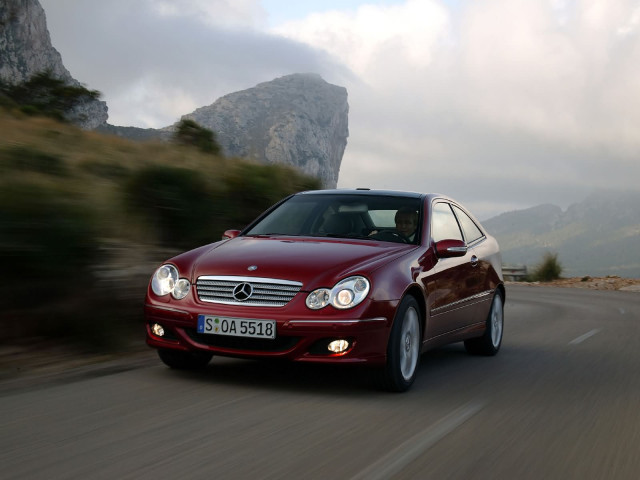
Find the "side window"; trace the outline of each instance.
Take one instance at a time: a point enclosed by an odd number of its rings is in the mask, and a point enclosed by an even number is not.
[[[466,243],[471,243],[485,236],[483,233],[468,215],[462,210],[458,206],[452,205],[453,208],[460,224],[464,235]]]
[[[447,239],[464,240],[457,221],[448,203],[438,203],[433,206],[432,225],[432,236],[434,241],[436,242]]]

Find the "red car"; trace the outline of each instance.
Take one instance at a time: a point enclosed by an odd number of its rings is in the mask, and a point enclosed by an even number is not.
[[[176,256],[158,268],[149,284],[144,307],[147,329],[147,344],[158,349],[161,360],[171,368],[202,368],[216,355],[245,358],[279,358],[302,362],[364,364],[376,368],[382,385],[392,391],[406,391],[415,379],[421,353],[436,346],[463,341],[470,354],[495,355],[501,347],[505,295],[498,244],[460,204],[443,195],[357,189],[301,192],[280,201],[242,231],[228,230],[222,240]]]

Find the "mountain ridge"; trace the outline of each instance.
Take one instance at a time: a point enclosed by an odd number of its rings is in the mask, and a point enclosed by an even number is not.
[[[592,194],[582,201],[571,205],[564,211],[559,207],[548,203],[526,209],[503,213],[481,223],[500,243],[504,264],[525,265],[532,268],[539,263],[546,252],[557,253],[558,259],[563,266],[563,276],[599,276],[614,275],[640,279],[640,211],[637,207],[640,203],[640,192],[609,192],[601,191]]]

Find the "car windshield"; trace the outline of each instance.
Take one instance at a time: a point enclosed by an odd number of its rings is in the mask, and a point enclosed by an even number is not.
[[[422,212],[420,198],[388,195],[338,194],[302,194],[291,197],[253,225],[243,234],[250,236],[283,235],[345,238],[355,238],[390,241],[400,243],[418,243]]]

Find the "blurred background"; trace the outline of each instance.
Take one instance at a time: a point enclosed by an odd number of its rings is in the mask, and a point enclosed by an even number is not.
[[[0,111],[0,258],[5,274],[0,300],[2,343],[14,344],[35,339],[62,341],[93,352],[127,348],[129,343],[143,341],[142,304],[148,280],[159,263],[179,252],[219,240],[224,230],[243,227],[269,206],[290,193],[320,187],[319,182],[285,166],[255,164],[221,156],[213,133],[189,121],[181,123],[170,142],[136,142],[82,130],[65,121],[59,106],[47,104],[19,104],[9,87],[5,86]]]

